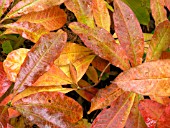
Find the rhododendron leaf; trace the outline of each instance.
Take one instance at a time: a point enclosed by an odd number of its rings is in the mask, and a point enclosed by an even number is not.
[[[78,85],[80,88],[89,87],[88,89],[82,90],[75,90],[79,95],[85,99],[90,102],[93,97],[94,97],[98,90],[99,89],[97,89],[93,87],[90,87],[93,85],[91,85],[87,82],[86,81],[81,79],[78,83]]]
[[[98,78],[98,74],[96,70],[93,66],[89,66],[87,72],[86,70],[86,74],[90,80],[91,80],[95,83],[97,83],[99,81]]]
[[[42,35],[49,33],[49,31],[44,28],[45,27],[40,24],[32,23],[25,21],[23,22],[17,22],[9,24],[3,25],[4,27],[9,28],[2,34],[11,34],[15,33],[16,34],[20,34],[22,37],[32,41],[32,42],[36,43]]]
[[[6,16],[5,19],[16,17],[20,16],[24,14],[27,14],[31,12],[36,12],[44,10],[50,8],[50,7],[62,4],[65,0],[56,0],[58,1],[54,0],[35,0],[37,1],[33,0],[28,0],[24,1],[19,1],[10,11]]]
[[[155,61],[147,62],[135,67],[128,70],[122,73],[115,79],[113,83],[117,84],[119,87],[126,91],[132,91],[143,95],[147,95],[166,96],[170,96],[170,87],[169,89],[170,81],[170,59],[166,59],[164,60],[159,60]]]
[[[17,95],[12,99],[12,103],[13,103],[20,99],[28,96],[32,94],[34,94],[40,92],[58,92],[67,93],[74,90],[75,89],[69,88],[63,88],[59,86],[45,86],[41,85],[43,86],[31,86],[27,88],[23,91]]]
[[[14,0],[0,0],[0,17],[1,17],[10,5]]]
[[[20,22],[27,21],[33,23],[37,23],[43,25],[45,28],[46,29],[50,31],[55,30],[60,28],[66,23],[67,17],[65,12],[57,6],[56,6],[49,8],[45,10],[38,12],[32,12],[28,14],[22,16],[19,20]]]
[[[111,22],[110,16],[105,2],[104,0],[92,0],[92,4],[93,14],[95,20],[95,24],[96,23],[98,27],[101,27],[105,29],[109,32],[110,32],[110,28]]]
[[[153,128],[155,127],[158,120],[162,114],[165,108],[165,106],[161,104],[156,102],[157,101],[153,101],[151,100],[146,99],[142,101],[140,101],[139,108],[140,112],[143,117],[148,128]]]
[[[126,125],[125,127],[128,128],[147,128],[146,124],[145,124],[144,120],[139,111],[138,107],[140,100],[144,99],[143,96],[136,94],[136,95],[133,106],[132,105],[131,111],[127,120]]]
[[[63,85],[72,84],[72,79],[67,76],[58,66],[54,65],[52,65],[50,69],[48,71],[38,78],[38,80],[31,86],[47,86],[56,85],[58,86]]]
[[[142,63],[142,59],[144,51],[144,39],[142,31],[139,23],[135,15],[131,9],[124,3],[120,0],[115,0],[114,3],[114,13],[113,17],[114,19],[115,31],[118,37],[120,44],[126,52],[127,55],[129,59],[132,66],[134,66],[138,65]]]
[[[3,67],[3,63],[1,62],[0,62],[0,79],[1,77],[0,82],[0,97],[6,92],[12,83],[9,79],[8,79]]]
[[[121,69],[125,70],[130,68],[130,67],[127,56],[126,55],[123,49],[120,45],[116,44],[115,40],[114,39],[111,34],[107,31],[103,29],[97,27],[95,28],[91,28],[83,24],[76,22],[74,22],[69,25],[69,26],[75,34],[79,35],[79,36],[86,46],[93,50],[95,53],[96,54],[102,58],[107,60],[114,65],[121,68]]]
[[[114,101],[110,108],[106,109],[108,108],[103,109],[95,119],[92,124],[91,128],[107,128],[105,127],[110,128],[123,128],[125,125],[131,110],[135,97],[136,94],[134,93],[125,93],[119,97],[116,101]]]
[[[84,24],[88,25],[88,26],[93,28],[95,26],[93,17],[92,8],[92,4],[91,0],[68,0],[64,2],[64,3],[67,8],[68,9],[74,13],[79,23],[80,22]]]
[[[91,106],[89,111],[87,112],[90,113],[95,110],[100,109],[102,109],[108,106],[122,94],[123,94],[123,90],[122,90],[115,85],[113,84],[110,85],[106,87],[107,88],[101,89],[99,90],[96,95],[91,101]]]
[[[164,7],[165,3],[164,0],[150,0],[150,4],[151,8],[150,6],[152,13],[152,15],[155,21],[156,26],[160,23],[166,20],[168,20],[167,17],[166,11]]]
[[[60,54],[62,50],[65,45],[67,39],[67,35],[64,31],[60,30],[59,30],[56,32],[50,33],[43,36],[40,39],[31,49],[28,53],[26,58],[24,62],[21,67],[20,71],[18,74],[14,87],[15,91],[19,92],[23,91],[26,87],[26,86],[30,86],[43,74],[47,71],[48,71],[50,67],[53,62]]]
[[[20,48],[16,50],[14,50],[8,54],[6,59],[4,60],[3,65],[5,71],[9,80],[13,82],[15,82],[16,78],[21,66],[24,61],[26,56],[29,51],[29,49],[24,48]]]
[[[61,93],[57,92],[38,92],[40,93],[33,94],[27,97],[21,99],[14,103],[13,106],[24,116],[30,121],[40,127],[70,127],[72,123],[76,123],[77,122],[82,118],[83,114],[82,108],[76,101],[71,98],[68,97]]]
[[[170,35],[169,37],[170,29],[170,21],[165,21],[161,23],[157,26],[151,41],[150,46],[147,53],[146,60],[148,61],[152,60],[156,60],[160,58],[162,51],[164,51],[169,47],[170,43]]]

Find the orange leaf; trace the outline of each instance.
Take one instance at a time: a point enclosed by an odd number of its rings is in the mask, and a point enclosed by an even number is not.
[[[49,70],[49,69],[51,65],[54,61],[60,54],[62,50],[65,45],[67,39],[67,35],[64,31],[60,30],[56,31],[58,32],[52,32],[41,37],[39,41],[32,47],[25,60],[21,67],[20,71],[18,74],[14,87],[15,91],[19,92],[23,91],[26,87],[26,86],[30,86],[44,73]]]
[[[13,106],[24,116],[30,121],[35,124],[36,124],[40,127],[70,127],[71,125],[72,124],[77,122],[82,118],[83,114],[82,108],[77,102],[61,93],[57,92],[38,92],[40,93],[33,94],[27,97],[21,99],[14,103]]]
[[[4,60],[3,65],[4,69],[7,74],[8,79],[11,81],[15,82],[16,78],[21,66],[24,61],[26,57],[28,52],[29,52],[29,49],[21,48],[20,49],[14,50],[8,54],[6,59]]]
[[[33,23],[37,23],[43,25],[45,28],[46,29],[50,31],[55,30],[60,28],[65,24],[67,19],[66,14],[64,11],[57,6],[53,6],[55,7],[51,7],[45,10],[38,12],[31,12],[28,14],[22,16],[19,20],[20,22],[27,21]]]
[[[89,66],[87,72],[86,70],[86,74],[90,80],[91,80],[95,83],[99,82],[98,81],[98,74],[96,70],[93,66]]]
[[[135,97],[136,94],[132,93],[126,93],[122,95],[117,100],[112,103],[111,107],[107,109],[108,108],[103,109],[100,114],[96,117],[92,124],[91,128],[122,128],[124,127],[130,113],[130,111],[132,107]],[[120,122],[122,123],[119,123]]]
[[[68,9],[73,12],[76,17],[78,21],[78,22],[88,25],[88,26],[93,28],[95,26],[93,16],[92,9],[92,5],[91,0],[68,0],[64,2],[64,3],[67,8]]]
[[[111,22],[110,16],[105,2],[104,0],[92,0],[92,4],[93,14],[95,20],[95,24],[96,23],[98,27],[101,27],[105,29],[109,32],[110,32],[110,28]]]
[[[0,126],[3,128],[9,128],[7,127],[9,123],[9,115],[7,110],[8,110],[6,106],[0,106]]]
[[[162,51],[164,51],[169,47],[170,43],[170,35],[169,37],[170,29],[170,23],[167,19],[167,21],[165,21],[161,23],[157,26],[151,41],[150,46],[147,53],[146,59],[147,61],[156,60],[160,58]]]
[[[75,66],[71,63],[70,62],[69,67],[70,75],[74,84],[77,84],[78,80],[77,82],[77,72]]]
[[[120,42],[120,44],[126,52],[127,55],[129,59],[132,66],[134,66],[138,65],[142,63],[142,59],[144,52],[144,39],[142,31],[139,23],[135,15],[131,9],[124,3],[120,0],[115,0],[114,3],[114,13],[113,17],[114,19],[115,31],[117,35]]]
[[[127,56],[126,55],[122,47],[118,44],[117,45],[114,39],[111,34],[107,31],[103,29],[97,27],[95,28],[91,28],[83,24],[76,22],[74,22],[69,25],[69,28],[73,29],[71,30],[78,35],[80,35],[79,36],[86,46],[93,50],[95,53],[96,54],[102,58],[107,60],[114,65],[121,68],[121,69],[125,70],[130,68],[130,67]]]
[[[160,59],[170,59],[170,52],[163,51],[161,55]]]
[[[20,113],[12,108],[8,108],[9,118],[12,118],[17,117],[21,114]]]
[[[167,17],[166,11],[164,7],[165,3],[164,4],[164,0],[151,0],[150,2],[150,6],[152,13],[152,15],[155,21],[156,26],[160,25],[158,24],[166,20],[168,20]]]
[[[9,24],[3,25],[4,27],[9,28],[2,34],[13,34],[11,33],[19,34],[24,38],[28,39],[35,43],[37,42],[42,35],[49,33],[49,31],[44,28],[45,27],[40,24],[31,23],[26,21],[23,22],[17,22]]]
[[[97,93],[95,97],[93,97],[93,99],[91,101],[91,106],[89,111],[87,112],[90,113],[95,110],[104,108],[108,106],[121,95],[123,94],[123,91],[115,85],[113,84],[110,85],[103,89],[100,89]]]
[[[164,60],[160,60],[148,62],[142,64],[136,67],[130,69],[122,73],[112,82],[116,84],[125,91],[132,91],[143,95],[147,95],[166,96],[170,96],[170,87],[169,89],[170,81],[170,59],[166,59]]]
[[[1,17],[10,5],[14,0],[0,0],[0,7],[1,5],[0,10],[0,17]]]
[[[165,5],[170,11],[170,4],[169,0],[164,0],[165,1]]]

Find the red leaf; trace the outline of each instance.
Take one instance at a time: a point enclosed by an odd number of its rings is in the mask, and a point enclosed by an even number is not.
[[[124,51],[122,47],[116,43],[114,39],[111,34],[107,31],[103,29],[99,28],[91,28],[83,24],[76,22],[74,22],[69,25],[69,26],[72,30],[74,32],[79,35],[79,36],[86,46],[93,50],[94,52],[102,58],[107,60],[114,65],[121,68],[121,69],[125,70],[130,68],[130,67],[127,56],[126,56]]]
[[[164,111],[165,107],[165,106],[154,101],[150,100],[142,100],[144,101],[140,101],[139,108],[140,111],[143,117],[148,128],[155,128],[157,122],[160,117]]]
[[[50,66],[54,61],[60,54],[62,50],[65,45],[67,39],[67,35],[64,31],[60,30],[58,32],[54,33],[50,33],[41,37],[39,41],[32,47],[25,60],[21,68],[15,83],[14,87],[15,91],[19,92],[23,91],[26,87],[26,86],[30,86],[43,74],[47,71],[49,70]]]
[[[6,106],[0,106],[0,124],[1,128],[8,128],[9,118],[8,113],[7,109],[8,110]]]
[[[165,1],[165,5],[170,11],[170,4],[169,0],[164,0]]]
[[[144,39],[142,31],[139,23],[135,15],[131,9],[124,3],[120,0],[115,0],[114,3],[114,15],[113,15],[114,20],[115,30],[121,45],[124,49],[125,50],[128,57],[130,61],[132,66],[134,66],[138,65],[142,63],[142,59],[144,52]]]
[[[170,52],[163,51],[161,55],[160,59],[170,59]]]
[[[19,100],[13,104],[19,112],[21,112],[23,116],[24,116],[33,123],[37,124],[40,127],[70,127],[72,124],[77,122],[82,118],[83,114],[82,108],[77,102],[61,93],[55,92],[39,92],[41,93],[34,94],[27,97],[23,98],[20,100]]]

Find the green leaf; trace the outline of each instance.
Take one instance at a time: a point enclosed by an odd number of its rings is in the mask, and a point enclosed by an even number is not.
[[[4,53],[8,54],[9,53],[13,50],[11,43],[11,41],[9,40],[5,41],[2,43],[2,48]]]

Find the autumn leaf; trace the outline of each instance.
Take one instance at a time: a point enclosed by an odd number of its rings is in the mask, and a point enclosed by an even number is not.
[[[2,34],[20,34],[22,37],[32,41],[32,42],[36,43],[42,35],[49,33],[49,31],[44,28],[45,27],[40,24],[32,23],[25,21],[23,22],[17,22],[9,24],[8,24],[2,26],[8,29]]]
[[[36,124],[40,127],[70,127],[72,123],[73,124],[77,122],[82,118],[83,114],[82,108],[77,102],[61,93],[57,92],[38,92],[40,93],[33,94],[27,97],[21,99],[14,103],[13,106],[24,116],[30,121],[35,124]]]
[[[96,70],[93,66],[89,66],[86,72],[86,74],[90,80],[91,80],[95,83],[97,83],[99,81],[98,78],[98,74]]]
[[[98,27],[101,27],[105,29],[109,32],[110,32],[111,19],[110,18],[109,12],[107,8],[106,4],[104,0],[92,0],[92,4],[93,14],[95,20],[95,24],[96,23]]]
[[[10,5],[13,1],[14,0],[1,0],[0,3],[0,17],[1,17]]]
[[[8,54],[6,59],[4,60],[3,65],[5,71],[9,80],[13,82],[15,82],[16,78],[21,66],[24,61],[26,56],[29,51],[29,49],[24,48],[20,48],[16,50],[14,50]]]
[[[103,29],[97,27],[95,28],[91,28],[83,24],[76,22],[74,22],[69,25],[69,28],[71,28],[73,32],[77,34],[81,39],[87,47],[88,47],[96,53],[94,54],[96,54],[102,58],[107,60],[114,65],[121,68],[121,69],[125,70],[130,68],[130,67],[127,56],[126,55],[123,49],[120,45],[116,44],[114,39],[111,34],[107,31]]]
[[[165,1],[165,5],[170,11],[170,2],[168,0],[164,0]]]
[[[160,60],[148,62],[142,64],[138,66],[125,71],[118,76],[113,82],[114,83],[125,91],[130,91],[138,93],[143,95],[147,95],[164,96],[170,96],[170,91],[169,87],[170,83],[170,59],[166,59],[164,60]]]
[[[26,87],[26,86],[30,86],[43,74],[47,71],[48,71],[50,67],[53,62],[60,54],[65,45],[67,39],[67,35],[64,31],[60,30],[59,30],[56,32],[50,33],[45,35],[41,37],[39,41],[32,47],[25,60],[21,67],[20,71],[18,74],[14,87],[15,91],[19,92],[23,91]]]
[[[91,101],[91,106],[89,111],[87,112],[90,113],[95,110],[100,109],[106,108],[107,106],[111,105],[111,103],[115,100],[121,95],[123,94],[123,90],[122,90],[115,85],[113,84],[110,85],[103,89],[100,89],[97,93],[95,97],[93,97],[93,99]]]
[[[33,0],[27,0],[25,1],[19,1],[10,11],[6,16],[4,19],[4,20],[7,19],[20,16],[26,14],[30,13],[31,12],[36,12],[44,10],[50,8],[50,7],[62,4],[65,0],[56,0],[58,1],[52,0],[35,0],[37,1]]]
[[[120,0],[115,0],[114,3],[114,12],[113,16],[114,20],[115,31],[118,37],[120,43],[123,49],[125,50],[128,57],[132,66],[134,66],[138,65],[142,63],[142,59],[144,52],[144,39],[142,31],[139,23],[135,15],[131,9],[124,3]]]
[[[164,51],[169,47],[170,43],[170,35],[169,37],[170,29],[170,23],[167,19],[167,21],[165,21],[159,24],[156,28],[150,44],[150,46],[147,53],[146,60],[146,61],[155,60],[159,59],[161,55],[162,51]]]
[[[152,15],[155,21],[156,26],[160,25],[158,24],[164,21],[168,20],[167,17],[166,11],[164,7],[165,3],[164,0],[151,0],[150,2],[150,6],[152,13]]]
[[[3,128],[8,128],[9,125],[10,127],[9,120],[9,115],[8,110],[6,106],[0,106],[0,126]]]
[[[160,59],[170,59],[170,52],[163,51],[161,55]]]
[[[73,12],[76,17],[78,21],[79,22],[87,25],[88,26],[93,28],[94,26],[95,28],[95,25],[93,17],[92,8],[92,4],[91,0],[68,0],[64,2],[64,3],[67,8],[68,9]]]
[[[112,103],[111,107],[107,109],[108,108],[103,109],[95,119],[92,124],[91,128],[107,128],[105,127],[110,128],[123,128],[125,125],[131,110],[135,97],[136,94],[134,93],[125,93],[119,97],[117,100]]]
[[[55,7],[51,7],[45,10],[37,12],[31,12],[27,14],[22,16],[18,21],[23,22],[23,21],[27,21],[33,23],[41,24],[42,25],[49,31],[55,30],[60,28],[66,23],[67,17],[65,12],[57,6],[53,6]]]

